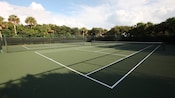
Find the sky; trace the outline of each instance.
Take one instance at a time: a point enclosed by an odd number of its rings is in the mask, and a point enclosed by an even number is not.
[[[93,28],[94,27],[99,27],[107,29],[109,29],[117,25],[122,26],[132,26],[138,23],[139,22],[151,22],[155,24],[158,23],[165,21],[166,19],[171,17],[175,17],[175,0],[0,0],[0,16],[4,17],[6,22],[8,19],[9,15],[13,15],[12,14],[16,15],[20,18],[21,24],[25,24],[25,19],[30,16],[34,17],[37,21],[38,24],[53,24],[60,25],[58,26],[64,25],[72,27],[79,27],[77,28],[85,27],[89,29]]]

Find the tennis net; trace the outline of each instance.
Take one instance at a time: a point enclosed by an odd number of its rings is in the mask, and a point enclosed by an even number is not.
[[[4,50],[9,53],[10,52],[15,52],[36,50],[51,49],[61,48],[76,47],[84,45],[84,38],[81,36],[75,36],[70,38],[64,37],[55,37],[51,38],[45,37],[47,38],[41,37],[8,37],[4,38],[4,42],[7,42],[3,45],[5,46]]]
[[[161,45],[164,50],[165,48],[165,43],[163,42],[140,42],[126,41],[92,41],[91,44],[92,46],[101,47],[108,47],[108,48],[112,47],[110,48],[114,47],[128,45],[133,45],[137,46],[144,45],[146,46],[151,45]]]

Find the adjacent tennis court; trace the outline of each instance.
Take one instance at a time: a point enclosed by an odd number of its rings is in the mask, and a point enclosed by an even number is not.
[[[11,53],[0,53],[0,95],[3,98],[19,97],[19,98],[23,97],[27,98],[36,97],[48,98],[49,97],[62,97],[66,98],[75,97],[83,97],[87,98],[91,97],[112,98],[116,97],[123,98],[133,97],[150,98],[154,98],[175,97],[174,93],[175,89],[175,75],[174,68],[175,70],[174,62],[175,64],[174,58],[175,60],[174,46],[166,45],[166,51],[164,45],[160,42],[90,42],[79,42],[75,43],[65,43],[43,44],[33,44],[13,45],[6,47],[5,46],[3,50]]]

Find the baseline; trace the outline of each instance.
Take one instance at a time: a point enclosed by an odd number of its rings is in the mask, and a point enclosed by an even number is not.
[[[60,47],[60,48],[66,46],[77,46],[75,45],[47,45],[43,47],[36,46],[35,48],[30,48],[24,45],[22,45],[22,47],[28,50],[43,49],[55,48]]]

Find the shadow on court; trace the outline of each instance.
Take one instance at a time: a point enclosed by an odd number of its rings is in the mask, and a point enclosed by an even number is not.
[[[140,66],[131,74],[118,85],[113,89],[110,89],[90,80],[75,73],[71,72],[62,74],[58,73],[52,73],[54,72],[61,69],[55,69],[35,75],[27,75],[24,77],[15,81],[9,81],[0,85],[0,98],[72,98],[109,98],[175,98],[175,93],[174,95],[175,87],[175,77],[174,66],[175,62],[174,59],[175,57],[174,46],[168,46],[168,47],[165,52],[160,50],[162,49],[157,50],[151,57]],[[110,73],[111,69],[110,71],[103,72],[99,74],[103,79],[107,80],[109,79],[104,77],[114,76],[114,72]],[[112,70],[116,72],[119,78],[121,75],[116,70]],[[121,71],[123,70],[117,69]],[[131,64],[132,62],[128,63]]]
[[[125,50],[134,51],[138,51],[138,50],[146,47],[151,45],[153,44],[121,44],[117,45],[108,45],[104,46],[106,45],[102,46],[104,45],[98,46],[96,47],[103,48],[108,48],[120,50]]]
[[[1,98],[69,98],[73,97],[74,98],[79,97],[86,98],[101,97],[106,97],[111,96],[110,92],[111,90],[107,88],[97,84],[96,83],[89,80],[76,74],[72,73],[64,74],[60,74],[52,73],[50,74],[46,74],[38,76],[28,75],[25,77],[19,80],[19,83],[10,82],[10,81],[5,84],[4,83],[5,87],[0,88],[0,94]],[[103,94],[106,93],[105,95]]]
[[[6,83],[4,87],[0,88],[0,94],[1,98],[72,98],[70,97],[75,98],[79,97],[84,98],[135,98],[173,98],[175,97],[174,93],[175,89],[175,80],[170,78],[157,77],[143,76],[134,76],[132,75],[122,82],[122,83],[112,90],[87,79],[78,75],[73,73],[63,74],[49,73],[51,74],[45,74],[37,76],[29,75],[19,80],[19,83],[10,82],[10,81]]]

